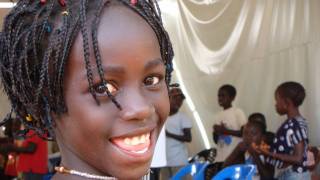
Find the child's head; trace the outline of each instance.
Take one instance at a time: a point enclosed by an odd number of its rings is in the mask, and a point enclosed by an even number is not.
[[[218,93],[218,99],[219,105],[225,109],[226,109],[232,106],[232,101],[235,99],[236,95],[236,90],[234,86],[227,84],[220,87]]]
[[[253,113],[248,117],[248,121],[250,122],[254,122],[261,123],[261,125],[263,128],[263,133],[267,132],[266,131],[266,127],[267,129],[266,125],[266,121],[265,116],[261,113]]]
[[[262,123],[255,121],[248,121],[248,122],[245,126],[243,130],[243,134],[242,136],[243,140],[246,144],[251,145],[253,143],[257,144],[258,146],[261,142],[263,137],[263,132],[265,129],[265,125],[264,127]]]
[[[299,83],[295,82],[287,82],[280,84],[277,88],[275,92],[276,105],[276,109],[279,114],[282,115],[287,114],[289,108],[298,108],[303,102],[306,96],[304,87]]]
[[[169,101],[167,87],[172,69],[172,58],[173,54],[171,44],[167,34],[163,27],[158,6],[152,1],[140,1],[136,2],[128,0],[111,1],[89,0],[55,0],[39,1],[20,0],[5,19],[1,38],[0,59],[2,83],[11,103],[15,116],[21,119],[26,128],[37,130],[39,134],[48,132],[55,135],[62,154],[62,165],[74,169],[85,171],[89,173],[115,176],[121,179],[138,178],[145,174],[149,167],[157,137],[169,112]]]
[[[266,131],[263,136],[263,141],[270,146],[274,143],[273,142],[275,135],[273,132],[267,131]]]
[[[185,98],[185,97],[182,91],[179,87],[173,87],[175,88],[171,88],[169,92],[170,102],[170,113],[171,115],[177,113],[182,105]]]

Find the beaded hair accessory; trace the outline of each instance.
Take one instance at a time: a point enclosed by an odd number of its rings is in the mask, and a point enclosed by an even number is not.
[[[65,7],[66,3],[65,0],[58,0],[60,5],[63,7]],[[139,0],[130,0],[132,5],[136,5],[138,1]],[[41,4],[45,4],[47,0],[40,0]]]
[[[32,114],[28,114],[25,119],[27,119],[25,120],[29,122],[33,121],[33,119],[31,115]]]
[[[134,5],[136,5],[138,1],[139,0],[131,0],[131,4]]]
[[[63,7],[65,7],[66,3],[65,0],[59,0],[60,5]]]
[[[66,3],[65,0],[58,0],[60,5],[63,7],[65,7]],[[41,5],[42,4],[44,4],[48,1],[46,0],[40,0]]]

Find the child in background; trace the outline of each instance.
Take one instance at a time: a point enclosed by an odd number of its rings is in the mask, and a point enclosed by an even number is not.
[[[266,161],[276,168],[276,178],[280,180],[310,180],[310,174],[307,168],[307,159],[308,137],[308,128],[306,120],[302,117],[299,110],[299,106],[303,103],[305,96],[305,90],[302,85],[296,82],[285,82],[277,87],[275,92],[276,106],[276,110],[279,115],[286,115],[287,118],[277,131],[274,140],[273,144],[270,151],[262,150],[264,149],[257,148],[257,151],[269,156]]]
[[[263,127],[263,135],[262,140],[266,145],[271,146],[273,143],[273,139],[275,135],[273,132],[269,131],[267,131],[267,126],[265,116],[261,113],[254,113],[249,116],[248,121],[255,121],[261,123]]]
[[[185,99],[185,96],[182,91],[179,87],[174,87],[169,90],[170,104],[170,113],[165,125],[166,131],[165,130],[166,138],[166,151],[167,167],[164,169],[168,170],[169,176],[171,177],[182,167],[188,164],[188,159],[189,155],[188,154],[187,143],[190,143],[192,140],[191,127],[192,129],[192,122],[190,118],[184,113],[180,111],[181,106],[182,106]]]
[[[271,147],[271,146],[273,143],[273,138],[274,140],[275,134],[274,133],[270,131],[266,131],[263,137],[263,140],[267,145]]]
[[[265,116],[261,113],[252,113],[248,118],[248,122],[252,122],[250,121],[260,123],[263,129],[262,130],[263,134],[267,133],[266,132],[267,127],[266,122]]]
[[[61,153],[61,163],[52,179],[140,179],[148,173],[155,145],[161,129],[169,113],[169,104],[168,87],[171,78],[173,53],[171,44],[167,34],[163,27],[159,9],[156,1],[143,0],[20,0],[5,18],[2,32],[0,38],[0,68],[2,84],[11,104],[12,112],[3,123],[9,121],[13,115],[22,121],[25,127],[43,137],[55,137]]]
[[[220,86],[218,93],[218,100],[219,104],[223,109],[223,111],[219,112],[215,118],[213,126],[213,138],[217,146],[217,153],[216,162],[222,165],[225,160],[231,153],[237,145],[241,140],[242,131],[241,133],[241,127],[246,124],[247,120],[244,112],[240,109],[232,106],[232,102],[233,102],[236,96],[236,89],[231,85],[227,85]]]
[[[250,115],[248,119],[248,123],[244,126],[243,131],[243,141],[240,142],[226,160],[222,166],[225,167],[235,164],[254,164],[257,166],[258,172],[253,178],[256,179],[269,180],[273,178],[273,167],[265,163],[265,159],[263,155],[258,154],[254,149],[254,147],[258,146],[262,148],[268,149],[268,147],[263,140],[264,133],[266,129],[264,118],[263,114],[259,113],[255,113]]]
[[[307,164],[309,172],[310,170],[311,175],[311,179],[314,180],[319,180],[320,178],[319,166],[320,158],[319,148],[314,146],[312,146],[308,148],[308,159]]]

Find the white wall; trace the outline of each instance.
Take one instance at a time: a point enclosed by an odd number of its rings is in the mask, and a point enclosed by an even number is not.
[[[302,114],[307,118],[309,125],[309,135],[312,145],[320,145],[319,133],[320,125],[320,84],[317,79],[319,75],[320,39],[320,0],[272,0],[264,1],[242,0],[204,1],[184,0],[161,0],[160,4],[163,11],[163,16],[165,24],[173,43],[175,52],[175,62],[181,73],[182,79],[191,98],[205,126],[207,135],[211,138],[212,122],[217,111],[221,110],[217,103],[217,90],[222,84],[231,83],[238,89],[238,95],[234,104],[244,109],[247,115],[253,112],[263,112],[266,116],[269,130],[275,131],[286,117],[279,117],[274,110],[274,90],[282,82],[291,80],[301,82],[307,91],[307,97],[301,108]],[[203,149],[204,145],[199,137],[193,139],[193,152]]]

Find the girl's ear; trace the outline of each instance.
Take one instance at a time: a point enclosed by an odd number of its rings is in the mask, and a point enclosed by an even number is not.
[[[293,104],[292,100],[288,98],[284,98],[284,101],[287,108],[290,107],[294,106],[293,105]]]

